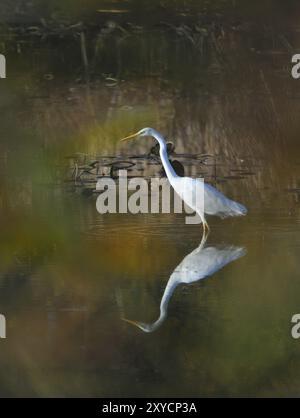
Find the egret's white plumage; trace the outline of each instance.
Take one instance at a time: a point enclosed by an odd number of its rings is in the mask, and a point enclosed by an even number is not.
[[[138,327],[145,332],[152,332],[159,328],[166,318],[167,316],[167,310],[169,301],[177,286],[181,284],[190,284],[212,275],[229,263],[241,257],[245,254],[246,250],[242,247],[227,246],[219,247],[209,246],[205,247],[206,237],[208,237],[204,234],[200,245],[183,259],[180,264],[176,267],[170,277],[161,300],[160,307],[160,316],[156,321],[150,324],[124,319],[126,321]]]
[[[176,174],[168,158],[167,147],[166,143],[162,135],[157,131],[151,128],[144,128],[137,133],[129,136],[123,139],[124,140],[137,137],[152,136],[157,140],[160,146],[160,157],[168,179],[175,191],[183,200],[191,208],[200,216],[204,229],[209,227],[205,219],[205,214],[218,216],[222,218],[233,216],[239,216],[247,214],[247,209],[242,205],[228,198],[223,194],[212,186],[201,182],[201,180],[188,177],[181,177]],[[198,198],[199,196],[198,191],[204,187],[204,204]]]

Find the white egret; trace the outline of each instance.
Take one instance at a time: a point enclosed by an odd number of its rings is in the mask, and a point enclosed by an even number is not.
[[[160,148],[159,154],[168,179],[171,185],[175,191],[187,205],[191,208],[200,216],[203,226],[204,231],[209,228],[205,218],[205,214],[218,216],[222,218],[233,216],[241,216],[247,214],[247,209],[242,205],[228,198],[212,186],[208,184],[203,184],[199,179],[195,179],[188,177],[181,177],[176,174],[169,160],[167,150],[167,145],[162,135],[154,129],[150,128],[144,128],[138,132],[122,139],[122,141],[139,137],[153,137],[158,141]],[[198,191],[204,188],[203,194],[204,200],[204,205],[199,196]]]
[[[125,321],[136,326],[145,332],[152,332],[159,328],[167,317],[167,310],[169,301],[177,286],[181,284],[191,284],[204,278],[212,275],[229,263],[243,256],[247,252],[243,247],[225,246],[219,247],[209,246],[205,247],[207,235],[203,234],[203,235],[200,245],[183,259],[179,265],[175,268],[169,279],[160,303],[160,316],[155,322],[148,324],[142,322],[129,320],[124,318],[121,318]]]

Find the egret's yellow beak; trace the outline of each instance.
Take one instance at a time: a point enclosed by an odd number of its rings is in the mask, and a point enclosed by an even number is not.
[[[139,327],[140,323],[136,321],[129,320],[125,318],[121,318],[122,320],[126,322],[136,326]]]
[[[135,133],[133,134],[121,139],[120,141],[123,141],[135,138],[138,136],[138,133]]]

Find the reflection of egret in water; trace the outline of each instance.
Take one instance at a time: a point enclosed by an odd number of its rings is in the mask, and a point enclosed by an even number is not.
[[[229,263],[243,256],[246,252],[245,248],[241,247],[227,246],[218,247],[212,246],[205,246],[207,236],[203,235],[202,241],[198,247],[185,257],[175,269],[171,275],[168,282],[161,300],[160,307],[160,316],[155,322],[148,324],[141,322],[124,319],[126,321],[138,327],[145,332],[152,332],[159,328],[166,318],[169,301],[176,288],[180,284],[190,284],[212,275]]]

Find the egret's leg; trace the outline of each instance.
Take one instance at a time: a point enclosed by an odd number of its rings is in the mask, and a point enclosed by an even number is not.
[[[205,219],[204,224],[204,230],[206,228],[207,229],[207,233],[211,232],[210,231],[210,228],[207,222],[206,221]]]

